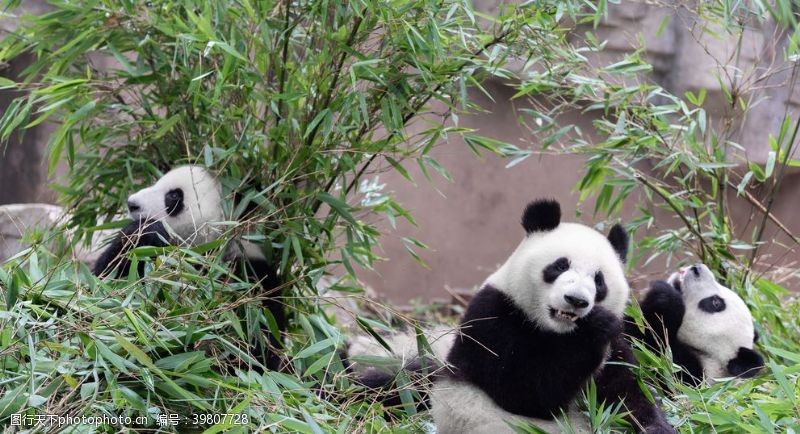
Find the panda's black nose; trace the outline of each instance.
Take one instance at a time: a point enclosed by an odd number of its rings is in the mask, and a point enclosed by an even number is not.
[[[140,207],[136,202],[129,200],[127,202],[128,211],[132,213],[137,211],[141,208]]]
[[[570,305],[576,308],[584,308],[588,306],[589,302],[586,300],[582,298],[569,295],[565,295],[564,298]]]
[[[690,269],[695,276],[698,277],[700,276],[700,270],[698,266],[694,265],[690,267]]]

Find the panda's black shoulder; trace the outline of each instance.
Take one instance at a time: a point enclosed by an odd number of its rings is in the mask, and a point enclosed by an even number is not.
[[[234,265],[238,277],[253,282],[257,282],[265,289],[269,290],[279,287],[281,282],[277,274],[277,268],[264,258],[251,256],[237,255],[230,260]]]
[[[524,315],[509,296],[503,292],[489,285],[485,285],[473,298],[470,303],[462,321],[463,322],[479,318],[488,318],[500,315],[507,315],[518,316],[521,320]]]
[[[525,315],[507,294],[489,285],[485,285],[471,300],[461,320],[459,335],[456,339],[457,343],[452,347],[448,357],[449,362],[455,366],[464,368],[483,363],[487,357],[492,358],[496,357],[497,349],[513,345],[528,333]]]

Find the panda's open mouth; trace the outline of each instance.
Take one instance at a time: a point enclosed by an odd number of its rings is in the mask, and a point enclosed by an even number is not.
[[[569,321],[574,322],[580,317],[576,313],[558,310],[554,308],[550,307],[549,311],[551,318],[564,321]]]

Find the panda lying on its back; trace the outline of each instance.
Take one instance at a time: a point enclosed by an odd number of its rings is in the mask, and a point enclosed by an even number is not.
[[[220,229],[212,224],[225,220],[222,204],[222,192],[220,183],[209,171],[200,166],[189,165],[176,168],[165,174],[152,186],[141,190],[130,196],[127,201],[129,214],[133,221],[116,235],[100,256],[93,268],[93,273],[99,277],[114,276],[123,277],[129,275],[131,264],[126,254],[134,247],[145,246],[163,247],[170,245],[195,246],[215,240],[222,235]],[[262,294],[268,296],[263,305],[272,313],[280,330],[285,330],[286,322],[283,306],[274,298],[280,295],[280,281],[275,270],[267,261],[257,246],[244,240],[239,243],[231,243],[226,256],[235,266],[239,276],[262,286]],[[277,369],[281,360],[274,352],[259,347],[263,346],[260,339],[255,344],[264,361],[269,369]],[[280,348],[280,343],[268,332],[270,346]],[[141,277],[144,272],[144,264],[140,263],[137,271]]]
[[[753,325],[753,319],[743,300],[734,292],[718,283],[709,269],[703,263],[680,269],[669,278],[669,282],[661,281],[652,282],[648,291],[640,306],[647,325],[643,332],[631,321],[626,322],[626,334],[639,339],[655,350],[668,345],[672,353],[674,362],[684,368],[679,378],[688,384],[696,385],[704,379],[711,382],[716,378],[733,376],[754,377],[764,366],[763,358],[753,348],[756,337]]]
[[[488,278],[468,307],[461,321],[460,336],[456,338],[447,358],[453,373],[437,379],[432,393],[433,413],[439,434],[511,432],[509,422],[516,420],[550,419],[569,408],[581,391],[593,377],[598,384],[598,400],[615,401],[623,400],[639,431],[651,433],[674,432],[660,411],[645,398],[631,372],[623,364],[604,365],[607,359],[635,363],[628,345],[621,336],[623,311],[628,300],[629,288],[624,275],[623,261],[627,254],[628,236],[621,226],[615,225],[607,237],[584,225],[560,222],[560,207],[555,201],[537,201],[528,205],[521,220],[527,236],[502,266]]]

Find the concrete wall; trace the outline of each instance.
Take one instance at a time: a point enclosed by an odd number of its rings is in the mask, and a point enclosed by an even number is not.
[[[752,161],[764,163],[770,150],[767,140],[767,133],[776,134],[785,115],[799,112],[800,89],[793,74],[794,63],[784,59],[789,42],[788,32],[769,19],[762,23],[748,22],[739,42],[739,34],[726,32],[719,24],[702,20],[692,13],[692,6],[687,6],[685,1],[662,1],[659,6],[648,5],[643,2],[624,2],[619,5],[609,5],[608,18],[599,25],[595,32],[599,40],[607,42],[604,52],[592,54],[591,61],[596,65],[607,65],[619,60],[644,42],[644,55],[654,68],[652,73],[640,76],[640,80],[654,82],[674,94],[682,97],[688,90],[697,94],[701,88],[709,92],[703,107],[709,112],[709,126],[721,128],[721,118],[734,116],[734,132],[730,139],[745,147],[744,157]],[[754,107],[744,117],[736,104],[729,103],[723,91],[723,85],[738,91],[741,97]],[[579,30],[573,33],[573,40],[578,42],[585,32]]]
[[[380,225],[386,234],[382,239],[382,250],[378,254],[389,259],[376,265],[376,273],[365,272],[363,278],[367,284],[396,301],[403,301],[413,298],[446,297],[448,289],[464,289],[479,285],[508,255],[521,239],[523,232],[519,224],[522,208],[533,198],[552,197],[562,201],[564,217],[572,219],[578,198],[571,190],[580,178],[582,161],[578,156],[535,156],[512,168],[506,170],[508,160],[486,153],[483,158],[477,158],[462,140],[455,138],[433,150],[432,154],[452,175],[454,182],[438,180],[432,185],[427,182],[415,164],[406,164],[407,168],[417,181],[416,187],[395,173],[389,172],[380,175],[381,182],[395,192],[396,199],[406,207],[416,219],[418,227],[400,221],[395,232],[386,224]],[[516,106],[506,103],[514,91],[498,83],[490,83],[487,88],[498,103],[494,103],[482,95],[473,95],[482,106],[489,109],[488,113],[461,118],[460,125],[478,129],[479,133],[522,146],[526,134],[517,122]],[[431,249],[417,251],[430,268],[423,268],[406,252],[401,239],[406,235],[425,242]],[[591,118],[574,115],[564,121],[576,123],[584,128],[590,128]]]
[[[19,135],[13,135],[5,147],[0,143],[0,205],[9,203],[30,202],[54,202],[57,196],[48,186],[47,169],[42,157],[52,126],[45,123],[27,131],[21,140]],[[14,79],[33,61],[32,57],[25,55],[17,59],[11,64],[5,65],[0,63],[0,76]],[[45,0],[25,0],[21,7],[13,11],[14,14],[29,13],[40,13],[47,9]],[[4,90],[0,92],[0,116],[4,113],[13,98],[19,95],[17,91]],[[19,24],[15,18],[0,19],[0,34],[13,32]]]
[[[461,140],[454,140],[433,150],[432,154],[453,176],[455,182],[437,181],[430,185],[413,163],[405,166],[418,182],[416,187],[394,172],[380,173],[380,180],[412,214],[418,223],[417,227],[402,222],[395,231],[385,222],[379,226],[384,233],[380,255],[388,259],[375,265],[375,272],[363,271],[362,280],[376,291],[393,301],[402,303],[412,299],[450,298],[450,290],[472,289],[477,286],[508,257],[524,235],[519,223],[523,205],[535,198],[552,197],[561,201],[564,220],[590,224],[603,223],[603,216],[593,217],[594,202],[589,200],[577,207],[579,199],[574,187],[583,175],[583,158],[578,156],[551,155],[533,157],[511,168],[506,168],[507,160],[488,154],[483,158],[476,158]],[[481,133],[515,144],[524,139],[527,133],[517,124],[515,107],[504,102],[502,98],[511,94],[507,87],[490,83],[489,88],[497,103],[476,94],[477,99],[490,113],[461,118],[461,126],[479,129]],[[793,218],[797,211],[800,176],[793,174],[785,178],[772,212],[795,234],[800,234],[800,222]],[[793,266],[800,258],[793,242],[774,225],[768,224],[763,239],[772,240],[762,251],[762,262]],[[634,195],[624,205],[619,219],[625,223],[637,215],[637,207],[645,207],[656,219],[648,234],[682,226],[675,214],[656,207],[639,195]],[[755,209],[744,199],[731,193],[728,198],[730,215],[738,236],[747,240],[757,224],[750,219]],[[677,257],[669,264],[664,257],[631,271],[630,278],[635,288],[644,288],[649,280],[663,277],[680,260],[688,259],[686,255]],[[423,268],[406,251],[401,238],[408,236],[420,239],[429,246],[429,250],[417,250],[430,268]],[[589,115],[574,112],[566,115],[562,121],[574,123],[588,132],[593,118]],[[797,282],[792,281],[787,284],[796,290]],[[753,191],[758,197],[764,192]]]
[[[503,168],[508,161],[492,156],[481,159],[474,158],[464,143],[455,140],[436,149],[433,154],[453,175],[455,183],[438,182],[429,186],[411,164],[407,167],[421,182],[416,188],[396,174],[388,173],[381,177],[416,218],[419,227],[401,226],[395,231],[385,224],[382,255],[389,260],[376,265],[374,273],[366,272],[362,279],[378,292],[397,302],[418,298],[448,297],[451,289],[475,288],[506,258],[520,240],[522,231],[518,223],[521,210],[527,201],[539,197],[555,197],[561,201],[565,218],[591,224],[597,221],[592,215],[593,203],[583,204],[583,217],[576,217],[577,195],[572,191],[582,174],[582,159],[577,156],[546,156],[530,159],[510,169]],[[736,114],[730,138],[744,147],[740,155],[731,155],[730,160],[742,164],[747,160],[763,163],[767,160],[769,134],[776,135],[784,115],[797,116],[800,92],[791,76],[791,64],[782,60],[787,38],[774,23],[768,21],[745,31],[741,50],[737,50],[737,36],[724,34],[718,26],[709,25],[717,34],[702,31],[705,24],[680,5],[659,7],[633,2],[626,2],[621,5],[610,5],[609,17],[595,31],[599,39],[607,41],[606,50],[591,57],[594,65],[607,65],[619,61],[643,40],[646,48],[644,54],[654,67],[653,72],[637,79],[655,82],[676,95],[707,89],[704,107],[709,114],[709,127],[722,128],[721,118]],[[527,132],[518,126],[514,105],[508,102],[511,92],[498,83],[489,86],[496,103],[476,94],[475,99],[491,113],[461,118],[462,125],[511,143],[529,147]],[[800,259],[794,242],[771,223],[764,232],[764,239],[772,241],[762,249],[761,268],[769,272],[777,265],[793,268]],[[800,176],[792,174],[784,179],[773,212],[795,234],[800,233],[800,223],[795,218],[800,197]],[[749,202],[733,194],[728,198],[730,214],[737,234],[743,239],[749,239],[758,222],[750,220],[755,208]],[[629,220],[638,206],[648,207],[656,217],[654,231],[681,226],[674,215],[635,197],[623,206],[621,220]],[[752,103],[759,102],[746,116],[741,116],[726,100],[721,83],[728,85],[733,81],[740,84]],[[673,265],[660,260],[634,270],[631,276],[636,287],[643,287],[649,279],[661,277]],[[430,269],[421,268],[410,256],[399,239],[404,236],[413,236],[428,244],[431,250],[420,252]],[[590,131],[591,114],[571,113],[563,121],[577,124],[585,132]],[[747,82],[769,70],[780,71],[758,82]],[[496,1],[486,0],[475,4],[490,11]],[[578,43],[584,32],[580,30],[573,33],[573,41]],[[797,281],[788,281],[787,285],[797,290]],[[754,191],[758,198],[763,192]]]

